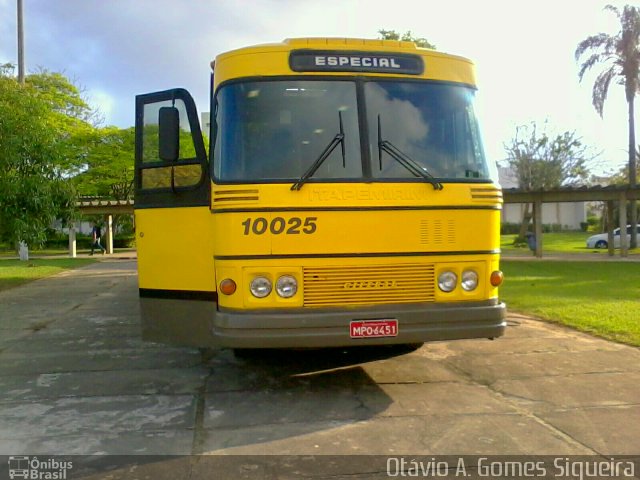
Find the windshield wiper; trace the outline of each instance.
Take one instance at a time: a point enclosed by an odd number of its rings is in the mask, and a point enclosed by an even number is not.
[[[387,153],[400,164],[417,177],[421,177],[433,186],[434,190],[443,190],[443,185],[434,178],[427,170],[401,151],[394,145],[390,142],[386,140],[382,140],[381,123],[380,115],[378,115],[378,157],[380,170],[382,170],[382,153],[383,151]]]
[[[341,150],[343,163],[343,167],[346,167],[346,159],[344,138],[345,138],[341,112],[338,110],[339,120],[339,131],[315,161],[291,187],[291,190],[300,190],[310,177],[312,177],[319,168],[330,155],[339,143],[341,146]]]

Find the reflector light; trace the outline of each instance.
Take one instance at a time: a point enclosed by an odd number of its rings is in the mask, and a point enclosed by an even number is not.
[[[235,282],[231,279],[228,278],[223,280],[220,283],[220,292],[226,295],[231,295],[235,292],[237,287]]]
[[[494,271],[493,273],[492,271],[490,278],[490,282],[492,286],[497,287],[501,285],[504,277],[503,272],[499,271]]]

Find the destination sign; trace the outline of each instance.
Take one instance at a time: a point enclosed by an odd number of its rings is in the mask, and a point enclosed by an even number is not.
[[[319,72],[323,71],[340,72],[359,72],[392,73],[419,75],[424,72],[424,63],[422,57],[418,55],[408,54],[372,52],[341,51],[295,50],[290,53],[289,62],[291,70],[298,72]]]

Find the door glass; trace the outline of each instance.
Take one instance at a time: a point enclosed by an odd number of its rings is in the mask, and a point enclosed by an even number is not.
[[[181,99],[170,100],[159,102],[144,104],[144,120],[142,136],[142,164],[157,164],[163,161],[159,157],[159,128],[158,121],[160,108],[174,106],[178,109],[180,125],[180,146],[178,163],[174,166],[155,165],[142,169],[141,176],[143,189],[171,188],[172,168],[173,170],[173,186],[178,187],[192,186],[200,182],[202,174],[201,165],[192,163],[197,159],[189,121],[185,104]],[[183,162],[190,164],[179,165]]]

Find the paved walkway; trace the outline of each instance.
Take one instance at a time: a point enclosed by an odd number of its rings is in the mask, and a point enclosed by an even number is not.
[[[475,340],[430,343],[415,351],[403,349],[370,349],[278,352],[237,359],[230,350],[214,351],[204,362],[199,350],[144,343],[139,339],[136,261],[110,259],[0,293],[0,454],[249,454],[385,454],[389,455],[478,454],[640,454],[640,350],[512,314],[507,335],[495,341]]]

